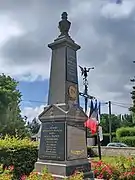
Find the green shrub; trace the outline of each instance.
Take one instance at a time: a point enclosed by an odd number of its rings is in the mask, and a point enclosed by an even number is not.
[[[132,136],[128,136],[126,137],[122,137],[118,140],[121,140],[119,141],[126,144],[131,147],[135,147],[135,136],[130,137]]]
[[[122,137],[131,136],[135,136],[135,128],[133,127],[122,127],[118,129],[117,128],[116,135],[116,136],[118,140]]]
[[[112,142],[118,142],[119,140],[115,137],[113,137],[112,140]]]
[[[20,149],[26,147],[24,148],[31,147],[36,147],[38,146],[38,142],[34,142],[27,138],[21,139],[17,137],[15,137],[5,136],[5,137],[4,139],[0,139],[0,150],[1,148],[4,149]]]
[[[0,164],[3,164],[5,168],[11,165],[15,166],[14,167],[13,174],[14,179],[18,180],[22,174],[26,174],[27,175],[34,169],[34,165],[37,160],[38,151],[37,148],[37,142],[32,142],[31,140],[27,139],[23,139],[23,140],[13,137],[12,138],[7,136],[6,135],[5,139],[0,139]]]

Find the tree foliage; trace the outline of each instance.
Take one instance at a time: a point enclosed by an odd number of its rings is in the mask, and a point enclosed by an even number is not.
[[[109,119],[110,121],[109,116],[108,114],[101,114],[101,123],[100,123],[103,129],[104,134],[105,133],[108,133],[109,131]],[[112,126],[111,124],[112,130],[112,132],[115,132],[117,128],[119,128],[121,123],[120,120],[120,118],[114,114],[112,114],[111,117],[111,122]]]
[[[13,180],[19,180],[23,178],[19,177],[25,174],[27,175],[28,174],[34,169],[34,165],[37,160],[38,152],[37,145],[38,147],[38,142],[34,142],[27,138],[25,138],[21,139],[17,137],[13,137],[5,136],[5,138],[1,139],[0,140],[0,164],[1,164],[5,165],[2,167],[14,166],[13,173]],[[7,180],[5,179],[3,178],[3,180]],[[1,177],[0,180],[2,180]]]
[[[31,134],[33,135],[38,133],[40,126],[40,125],[37,119],[35,118],[31,121],[33,122],[28,122],[28,126],[27,126],[30,131]]]
[[[111,126],[112,132],[116,132],[117,129],[121,127],[133,127],[135,125],[133,121],[132,115],[126,114],[122,115],[118,115],[112,114],[111,117]],[[101,118],[100,119],[101,123],[100,123],[103,129],[103,133],[109,133],[109,120],[110,122],[109,115],[107,114],[101,114]]]
[[[131,127],[135,126],[134,119],[132,114],[125,114],[121,116],[121,127]]]
[[[1,136],[5,136],[6,134],[13,135],[17,135],[22,137],[26,135],[26,132],[25,123],[22,117],[21,117],[19,104],[21,100],[21,94],[17,88],[18,82],[9,76],[3,74],[1,75],[0,76],[0,134]]]
[[[135,114],[135,86],[133,86],[133,89],[131,93],[131,97],[133,102],[133,106],[129,108],[130,111]]]

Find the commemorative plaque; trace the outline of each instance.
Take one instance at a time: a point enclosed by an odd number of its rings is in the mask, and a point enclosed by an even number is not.
[[[52,160],[56,160],[63,161],[65,158],[65,127],[65,123],[63,122],[55,122],[49,123],[51,122],[45,122],[47,123],[43,123],[41,133],[41,139],[39,155],[39,159]]]
[[[67,63],[66,68],[67,66],[66,72],[67,70],[66,77],[67,81],[72,82],[76,84],[78,83],[77,72],[77,67],[76,56],[76,52],[72,49],[68,47],[67,48]]]

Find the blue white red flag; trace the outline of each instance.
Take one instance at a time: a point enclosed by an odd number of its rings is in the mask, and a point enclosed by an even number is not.
[[[95,134],[97,132],[97,128],[99,121],[98,122],[99,117],[100,107],[100,103],[98,104],[97,100],[91,100],[90,105],[90,109],[88,117],[90,117],[88,119],[84,124],[84,126],[90,129],[92,134]]]

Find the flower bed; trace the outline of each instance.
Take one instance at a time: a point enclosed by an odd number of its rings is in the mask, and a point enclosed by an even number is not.
[[[28,176],[24,174],[21,175],[20,180],[55,180],[55,178],[48,172],[46,168],[41,172],[43,173],[39,173],[35,171],[31,172],[29,176]],[[1,167],[0,170],[1,171],[0,174],[0,180],[12,180],[12,179],[14,180],[13,172],[14,170],[14,166],[5,167],[4,168],[2,164],[0,167]],[[83,180],[83,174],[79,172],[76,172],[76,173],[69,177],[67,180]]]
[[[105,162],[101,161],[92,161],[92,168],[94,171],[95,176],[97,179],[114,180],[135,180],[135,158],[131,157],[128,158],[124,157],[117,157],[115,160],[115,165],[111,165]]]
[[[115,158],[115,164],[113,163],[109,163],[102,161],[100,161],[92,160],[91,164],[95,175],[95,178],[99,179],[110,180],[135,180],[135,158],[131,157],[127,158],[123,157],[119,157]],[[29,174],[31,175],[21,174],[20,180],[55,180],[55,178],[48,172],[46,168],[45,168],[42,173],[40,173],[33,171]],[[12,165],[8,166],[8,167],[0,165],[0,180],[17,180],[19,179],[14,179],[14,175],[13,177],[14,171],[14,166]],[[83,174],[78,172],[75,173],[75,174],[68,178],[68,180],[83,180]]]
[[[118,179],[119,175],[120,175],[118,169],[117,171],[116,167],[111,166],[101,161],[95,162],[97,161],[93,162],[95,161],[92,162],[92,167],[94,171],[95,177],[98,179],[104,179],[108,180],[113,179]]]

